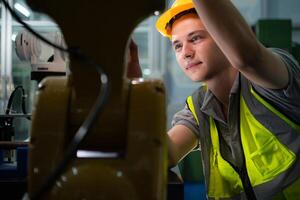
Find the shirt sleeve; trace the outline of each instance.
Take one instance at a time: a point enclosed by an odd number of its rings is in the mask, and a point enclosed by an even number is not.
[[[291,98],[295,97],[299,98],[300,97],[299,93],[300,85],[300,68],[299,64],[294,58],[294,57],[287,52],[283,50],[279,49],[273,49],[273,52],[278,54],[286,65],[288,71],[289,81],[287,88],[283,89],[282,91],[286,97]]]
[[[173,117],[172,123],[172,127],[176,125],[183,125],[190,129],[197,137],[198,139],[199,137],[199,128],[196,121],[193,116],[192,112],[189,110],[187,106],[185,106],[182,110],[176,113]]]
[[[286,66],[288,71],[288,75],[289,79],[287,87],[283,89],[270,89],[264,88],[254,83],[251,83],[256,91],[268,100],[274,105],[281,111],[297,121],[300,124],[300,119],[298,119],[300,115],[300,67],[298,62],[287,52],[283,50],[275,48],[271,48],[272,52],[280,56]]]

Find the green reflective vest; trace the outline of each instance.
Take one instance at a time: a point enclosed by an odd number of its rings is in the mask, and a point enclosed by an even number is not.
[[[281,113],[257,93],[256,93],[247,79],[241,75],[240,83],[239,128],[243,152],[248,176],[255,193],[257,199],[270,199],[278,193],[283,192],[286,199],[299,199],[299,196],[293,196],[298,193],[300,196],[300,181],[297,181],[300,176],[300,162],[298,158],[300,151],[300,126]],[[214,119],[204,113],[200,109],[203,98],[206,92],[206,87],[202,86],[191,96],[187,98],[187,104],[199,126],[200,136],[201,153],[203,158],[204,171],[206,184],[207,194],[210,199],[241,199],[244,195],[242,182],[239,175],[230,163],[223,159],[220,152],[219,135]]]

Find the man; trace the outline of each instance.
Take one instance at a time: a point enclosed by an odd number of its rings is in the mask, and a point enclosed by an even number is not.
[[[260,44],[245,21],[230,0],[176,0],[170,9],[161,15],[156,26],[158,30],[162,35],[170,38],[178,62],[182,70],[192,81],[206,83],[187,99],[187,106],[174,116],[173,126],[169,132],[169,165],[174,166],[186,155],[198,146],[201,150],[204,167],[207,198],[216,199],[293,199],[298,186],[300,185],[300,162],[298,157],[300,150],[300,89],[300,68],[298,64],[288,53],[278,49],[268,49]]]

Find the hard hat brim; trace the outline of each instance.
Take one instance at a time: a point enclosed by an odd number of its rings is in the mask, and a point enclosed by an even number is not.
[[[188,3],[172,8],[171,8],[164,13],[160,16],[156,23],[156,27],[159,32],[164,36],[170,38],[171,38],[171,34],[170,31],[167,31],[166,28],[167,23],[175,16],[180,13],[184,11],[189,9],[194,8],[194,4],[192,3]]]

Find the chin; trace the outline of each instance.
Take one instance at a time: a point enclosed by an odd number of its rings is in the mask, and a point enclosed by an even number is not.
[[[201,82],[205,80],[205,78],[201,76],[194,74],[190,75],[188,75],[189,79],[194,82]]]
[[[202,82],[203,80],[203,79],[196,77],[189,77],[190,80],[194,82]]]
[[[189,73],[187,70],[185,74],[191,81],[196,82],[200,82],[204,81],[207,77],[207,74],[206,73],[202,73],[199,71],[190,71]]]

